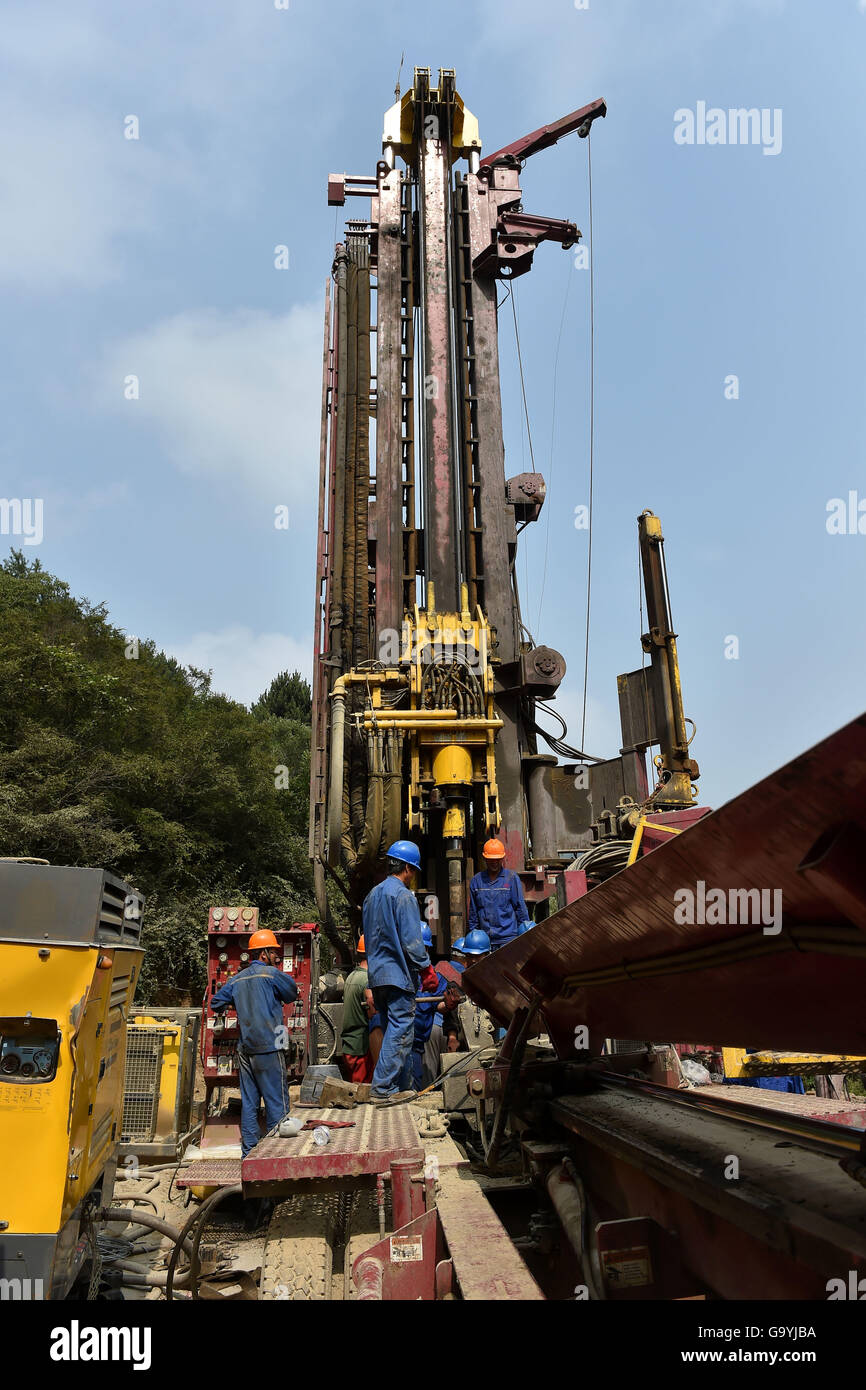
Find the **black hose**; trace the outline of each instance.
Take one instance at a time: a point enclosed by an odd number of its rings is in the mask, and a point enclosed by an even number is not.
[[[211,1209],[230,1196],[242,1194],[242,1185],[238,1184],[232,1186],[218,1189],[205,1200],[201,1207],[191,1214],[177,1238],[168,1268],[165,1289],[167,1301],[173,1301],[173,1288],[175,1272],[183,1243],[197,1223],[201,1223],[201,1230],[204,1229],[205,1220]],[[198,1231],[193,1243],[190,1255],[190,1263],[188,1284],[193,1291],[193,1296],[197,1297],[198,1258],[197,1254],[201,1231]]]
[[[184,1233],[182,1230],[179,1236],[176,1228],[157,1217],[151,1217],[149,1213],[144,1213],[128,1208],[103,1208],[96,1213],[96,1220],[103,1223],[110,1223],[120,1221],[125,1224],[136,1225],[155,1230],[168,1237],[174,1244],[183,1240]],[[191,1242],[187,1241],[183,1248],[187,1254],[191,1256],[192,1248]]]

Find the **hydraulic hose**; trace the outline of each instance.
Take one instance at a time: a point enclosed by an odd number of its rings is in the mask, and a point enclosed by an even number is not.
[[[183,1232],[179,1235],[177,1229],[157,1216],[131,1208],[103,1208],[96,1213],[96,1220],[105,1223],[122,1222],[123,1224],[140,1225],[154,1230],[167,1237],[174,1243],[182,1240]],[[182,1247],[187,1255],[192,1255],[192,1241],[183,1241]]]
[[[219,1189],[208,1197],[199,1208],[191,1214],[177,1238],[167,1272],[165,1287],[167,1301],[172,1301],[176,1270],[181,1250],[188,1236],[196,1227],[196,1233],[193,1237],[188,1274],[188,1282],[194,1298],[198,1297],[197,1289],[198,1271],[198,1246],[208,1215],[212,1209],[231,1196],[241,1195],[243,1191],[242,1185],[239,1184]]]

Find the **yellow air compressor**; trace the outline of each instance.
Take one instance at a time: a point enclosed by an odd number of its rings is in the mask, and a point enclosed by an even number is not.
[[[89,1291],[82,1285],[96,1237],[91,1214],[111,1201],[121,1129],[127,1021],[143,954],[140,946],[142,898],[119,879],[100,869],[53,866],[41,861],[0,860],[0,1299],[58,1299]]]

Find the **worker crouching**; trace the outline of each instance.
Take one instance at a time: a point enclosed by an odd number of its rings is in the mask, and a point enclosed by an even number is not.
[[[375,1006],[384,1023],[384,1034],[380,1053],[374,1069],[370,1099],[374,1105],[409,1099],[416,1094],[410,1087],[412,1071],[412,1049],[419,976],[423,988],[431,993],[436,991],[438,981],[422,938],[420,911],[412,886],[421,861],[417,846],[409,841],[396,841],[387,851],[389,875],[368,894],[363,906],[363,928],[368,956],[368,976]]]
[[[299,995],[293,976],[277,968],[283,957],[276,937],[271,931],[261,930],[250,936],[249,949],[252,959],[246,968],[230,978],[211,999],[211,1007],[216,1014],[231,1006],[236,1010],[240,1035],[237,1052],[241,1100],[241,1150],[243,1158],[259,1143],[259,1104],[264,1101],[266,1132],[274,1129],[289,1111],[289,1089],[284,1050],[278,1046],[278,1039],[283,1030],[283,1005],[293,1003]]]

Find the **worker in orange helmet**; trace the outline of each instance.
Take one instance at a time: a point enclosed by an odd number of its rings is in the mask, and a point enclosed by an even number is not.
[[[294,1003],[298,994],[297,985],[291,974],[281,971],[282,951],[272,930],[258,930],[251,935],[248,946],[251,959],[247,968],[230,977],[211,999],[211,1008],[216,1014],[231,1006],[237,1013],[240,1036],[237,1052],[241,1101],[241,1149],[243,1158],[259,1141],[259,1101],[264,1100],[266,1132],[272,1130],[289,1111],[289,1093],[283,1037],[284,1032],[283,1005]]]
[[[487,933],[493,951],[517,937],[523,924],[530,921],[519,876],[504,865],[506,850],[501,840],[494,838],[486,842],[482,851],[485,868],[471,879],[469,898],[469,931],[480,929]]]

